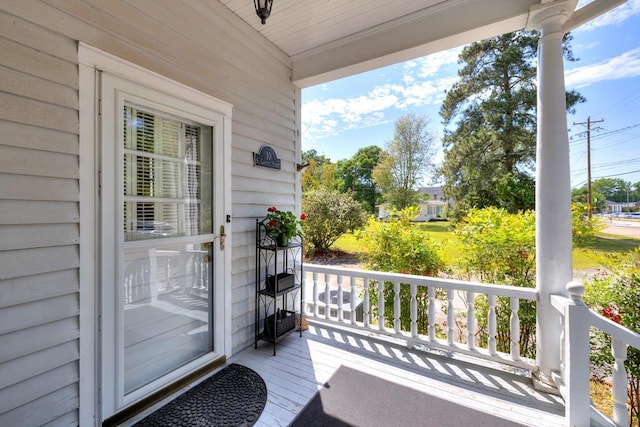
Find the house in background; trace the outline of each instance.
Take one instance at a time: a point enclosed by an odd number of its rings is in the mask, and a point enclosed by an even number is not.
[[[623,2],[616,0],[597,0],[576,11],[577,0],[418,0],[378,1],[310,2],[275,0],[271,17],[262,26],[250,0],[0,0],[0,315],[0,425],[102,425],[176,383],[219,367],[228,357],[254,343],[255,221],[273,204],[284,210],[300,211],[300,128],[301,88],[524,28],[542,31],[539,50],[537,187],[539,380],[552,385],[552,374],[561,368],[559,315],[551,306],[551,294],[566,295],[565,285],[572,279],[569,156],[565,114],[562,35]],[[277,155],[279,168],[258,167],[253,155],[266,145]]]
[[[443,219],[446,218],[447,211],[451,206],[452,201],[443,199],[442,187],[433,186],[431,187],[422,187],[417,190],[424,194],[426,199],[418,207],[420,212],[417,216],[413,218],[413,221],[420,222],[431,221],[439,218]],[[385,207],[384,205],[378,205],[378,218],[383,219],[389,217],[390,213]]]
[[[619,214],[626,210],[628,211],[633,210],[637,207],[640,206],[640,202],[616,202],[608,200],[605,200],[605,204],[607,213],[614,214]]]

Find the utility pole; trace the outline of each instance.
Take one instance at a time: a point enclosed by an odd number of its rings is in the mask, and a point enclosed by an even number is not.
[[[585,131],[587,138],[587,172],[588,176],[587,180],[588,196],[588,218],[591,219],[593,210],[592,203],[592,191],[591,168],[591,150],[590,137],[592,129],[591,128],[591,124],[596,123],[600,123],[604,121],[604,119],[592,121],[589,116],[586,122],[582,122],[578,123],[574,122],[573,125],[586,125],[587,130]],[[597,128],[592,130],[597,130]]]

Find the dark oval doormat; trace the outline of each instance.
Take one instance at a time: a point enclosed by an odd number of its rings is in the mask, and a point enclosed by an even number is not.
[[[254,371],[244,366],[236,364],[231,364],[212,376],[134,425],[140,427],[179,426],[252,426],[258,419],[265,406],[267,398],[267,390],[263,379]]]

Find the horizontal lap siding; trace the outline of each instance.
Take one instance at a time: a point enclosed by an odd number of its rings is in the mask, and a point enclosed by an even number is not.
[[[77,420],[78,388],[79,239],[78,79],[77,48],[74,41],[11,14],[0,11],[0,100],[0,349],[0,425],[34,425]]]
[[[0,378],[0,424],[29,425],[77,421],[78,390],[79,234],[79,174],[77,41],[81,41],[218,98],[233,105],[231,170],[232,208],[232,343],[234,352],[253,342],[254,241],[255,217],[263,216],[270,205],[293,210],[296,202],[295,91],[290,81],[289,59],[216,1],[190,0],[179,2],[172,0],[22,0],[0,4],[0,116]],[[252,156],[263,144],[273,147],[282,161],[281,171],[254,167]],[[1,375],[8,368],[12,375]]]

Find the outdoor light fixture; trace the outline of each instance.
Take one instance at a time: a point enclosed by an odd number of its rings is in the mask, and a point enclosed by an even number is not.
[[[266,20],[270,15],[272,8],[273,0],[254,0],[254,5],[256,13],[261,20],[261,22],[264,26],[266,24]]]

